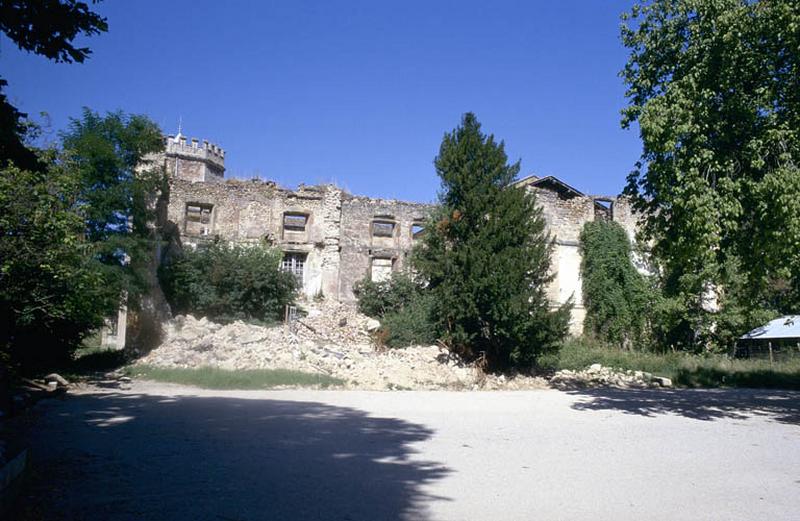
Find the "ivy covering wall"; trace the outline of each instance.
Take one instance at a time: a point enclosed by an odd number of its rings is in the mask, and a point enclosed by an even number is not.
[[[631,257],[631,243],[624,229],[617,222],[600,220],[586,223],[580,237],[582,256],[581,268],[583,297],[586,311],[583,333],[627,349],[643,349],[649,346],[650,319],[654,305],[655,292],[651,288],[647,279],[634,267]]]

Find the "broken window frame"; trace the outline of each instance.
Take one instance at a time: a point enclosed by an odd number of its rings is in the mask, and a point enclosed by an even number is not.
[[[394,257],[375,256],[370,258],[370,266],[369,279],[374,282],[382,282],[377,280],[374,275],[375,271],[376,261],[388,261],[389,275],[386,280],[391,278],[392,274],[395,270],[396,262],[396,258]]]
[[[601,220],[614,221],[614,201],[606,198],[593,198],[594,208],[594,216],[595,220]]]

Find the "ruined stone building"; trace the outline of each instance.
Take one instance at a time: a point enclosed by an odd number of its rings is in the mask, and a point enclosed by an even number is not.
[[[352,195],[333,185],[301,186],[295,190],[284,189],[271,181],[224,179],[224,151],[215,145],[195,139],[188,140],[180,135],[165,137],[165,151],[161,159],[170,177],[170,188],[166,212],[166,220],[177,232],[183,245],[196,245],[216,237],[237,242],[266,241],[283,251],[282,267],[296,275],[306,297],[321,296],[347,302],[354,301],[353,285],[365,277],[382,280],[404,267],[413,244],[421,236],[425,220],[433,206],[424,204]],[[571,332],[580,334],[585,313],[581,293],[579,234],[585,222],[597,219],[612,219],[620,222],[633,236],[634,224],[629,205],[621,198],[588,196],[552,176],[540,178],[533,176],[520,180],[517,184],[535,192],[556,245],[552,260],[555,277],[548,292],[554,307],[572,298],[574,305]]]

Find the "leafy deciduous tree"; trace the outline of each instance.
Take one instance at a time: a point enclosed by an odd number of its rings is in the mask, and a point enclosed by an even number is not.
[[[106,19],[91,11],[87,3],[73,0],[0,0],[0,30],[22,50],[41,55],[56,62],[81,63],[92,53],[87,47],[77,47],[72,43],[78,35],[90,36],[107,31],[108,27]],[[28,169],[45,168],[37,162],[36,154],[25,145],[27,135],[26,116],[10,103],[2,90],[8,82],[0,77],[0,162],[13,161],[18,167]]]
[[[621,38],[631,53],[622,74],[627,86],[628,107],[623,111],[623,127],[638,123],[643,144],[642,159],[630,176],[626,190],[645,219],[643,234],[652,241],[654,258],[661,264],[666,295],[680,310],[671,335],[677,344],[694,348],[727,333],[719,327],[730,322],[723,316],[729,309],[750,310],[735,327],[746,329],[754,324],[757,310],[769,307],[778,312],[797,311],[800,304],[800,28],[800,4],[794,0],[657,0],[638,3],[624,18]]]

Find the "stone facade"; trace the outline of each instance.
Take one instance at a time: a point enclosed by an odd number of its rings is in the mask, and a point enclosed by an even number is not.
[[[571,299],[573,304],[570,332],[576,335],[581,334],[586,313],[582,297],[581,258],[579,238],[584,223],[598,219],[607,219],[619,222],[626,231],[632,241],[635,239],[636,221],[627,199],[623,197],[591,196],[582,193],[556,178],[551,176],[540,178],[533,175],[517,182],[517,186],[522,186],[534,193],[538,203],[542,208],[548,230],[555,243],[551,262],[554,278],[548,290],[548,295],[553,306],[557,307]]]
[[[411,248],[423,231],[422,226],[432,209],[431,205],[350,195],[333,185],[301,186],[296,190],[283,189],[270,181],[224,180],[224,151],[213,145],[193,139],[189,146],[181,136],[168,138],[163,160],[171,179],[164,224],[176,232],[184,246],[195,246],[216,237],[238,242],[267,242],[284,251],[283,268],[293,272],[302,283],[303,293],[308,297],[322,296],[344,302],[354,302],[353,285],[365,277],[382,280],[406,266]],[[572,298],[574,308],[570,331],[580,335],[585,314],[581,291],[579,235],[584,223],[600,218],[618,220],[632,237],[635,231],[635,220],[626,199],[620,198],[587,196],[553,177],[539,178],[532,176],[517,183],[535,193],[556,244],[552,261],[554,277],[548,293],[554,308]]]

